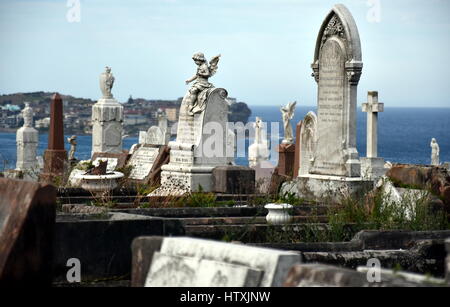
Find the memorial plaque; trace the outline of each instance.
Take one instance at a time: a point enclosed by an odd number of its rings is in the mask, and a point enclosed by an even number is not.
[[[159,153],[159,147],[154,147],[142,146],[135,151],[127,164],[133,167],[130,174],[129,178],[137,180],[143,180],[149,175],[151,171],[156,158]]]

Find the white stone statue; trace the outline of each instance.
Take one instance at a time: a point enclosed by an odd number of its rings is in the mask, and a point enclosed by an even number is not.
[[[439,166],[440,162],[439,155],[440,155],[440,151],[439,146],[435,138],[432,138],[430,146],[432,150],[431,155],[431,165],[438,166]]]
[[[201,112],[205,109],[207,97],[210,92],[207,90],[214,88],[213,84],[208,82],[208,79],[216,73],[218,67],[218,63],[221,55],[214,56],[209,63],[205,58],[204,54],[200,52],[193,54],[193,59],[195,63],[198,67],[195,75],[185,81],[187,85],[188,84],[195,81],[191,87],[188,91],[183,100],[188,106],[188,111],[189,115],[193,115]]]
[[[270,154],[266,138],[266,132],[265,134],[262,118],[256,117],[254,125],[255,131],[255,136],[254,143],[250,145],[248,150],[249,154],[249,167],[255,167],[260,163],[264,161],[268,161]]]
[[[100,88],[103,95],[103,98],[108,99],[114,98],[111,92],[114,82],[115,79],[111,72],[111,68],[107,66],[106,68],[105,66],[105,72],[103,72],[100,76]]]
[[[39,172],[39,165],[37,159],[37,149],[39,141],[38,131],[32,127],[33,125],[33,111],[28,102],[25,107],[21,113],[24,120],[24,124],[16,133],[17,155],[16,170],[23,171],[25,179],[36,180]]]
[[[295,106],[296,106],[296,102],[289,102],[285,107],[281,107],[280,110],[282,114],[282,117],[284,129],[284,138],[282,142],[282,144],[293,144],[293,133],[292,126],[290,122],[294,116]]]
[[[261,118],[257,116],[254,124],[255,132],[255,143],[260,144],[262,143],[262,138],[261,131],[263,127],[263,123]]]
[[[34,113],[28,102],[25,103],[25,107],[21,112],[24,120],[24,124],[23,127],[32,127],[33,125],[33,117]]]
[[[76,160],[74,155],[75,153],[77,144],[76,139],[77,137],[74,135],[73,135],[69,138],[67,138],[67,140],[70,145],[69,158],[68,156],[69,161],[72,160]]]

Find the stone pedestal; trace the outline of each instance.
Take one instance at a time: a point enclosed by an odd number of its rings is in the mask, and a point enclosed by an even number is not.
[[[92,132],[92,155],[95,153],[113,153],[118,154],[122,153],[122,142],[123,120],[123,106],[113,98],[101,98],[92,108],[92,123],[93,127]]]
[[[16,170],[25,172],[29,172],[32,177],[38,177],[33,175],[39,171],[39,164],[37,160],[37,148],[39,140],[38,131],[31,127],[23,127],[18,130],[16,134],[17,150],[17,157]]]
[[[219,193],[232,194],[253,194],[255,191],[255,170],[249,167],[241,166],[221,166],[213,169],[213,173],[214,191]]]
[[[361,170],[362,178],[369,180],[376,181],[376,179],[381,177],[385,175],[386,171],[384,167],[385,162],[383,158],[375,157],[376,158],[363,157],[365,158],[361,158]]]
[[[309,175],[302,175],[289,182],[284,183],[281,188],[281,194],[292,193],[301,198],[316,201],[329,201],[338,203],[348,197],[358,197],[373,189],[373,181],[365,181],[361,178],[331,176],[319,175]]]
[[[288,176],[292,177],[294,172],[295,156],[295,144],[280,144],[277,150],[279,153],[278,170],[278,174],[281,175]]]
[[[52,178],[58,177],[62,177],[67,166],[67,154],[66,150],[53,150],[47,149],[44,153],[44,171],[41,175],[42,180],[46,182],[53,182]]]

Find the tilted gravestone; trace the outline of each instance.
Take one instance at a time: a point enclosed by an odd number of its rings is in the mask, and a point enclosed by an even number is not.
[[[144,285],[151,286],[230,286],[234,287],[241,286],[281,286],[285,279],[290,268],[301,261],[300,253],[253,247],[244,245],[184,237],[140,237],[135,239],[132,246],[133,253],[132,286],[140,286]],[[146,278],[142,278],[145,273]]]
[[[50,185],[41,185],[37,183],[0,178],[0,286],[50,286],[52,279],[52,265],[53,243],[56,209],[56,189]]]
[[[137,144],[136,148],[132,154],[127,164],[131,169],[129,177],[130,182],[134,182],[146,184],[153,186],[159,184],[160,180],[159,181],[162,164],[163,165],[167,164],[169,159],[169,146],[141,144]]]

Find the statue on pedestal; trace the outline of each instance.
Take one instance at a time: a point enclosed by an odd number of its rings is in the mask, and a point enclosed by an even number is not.
[[[188,111],[189,115],[193,115],[201,112],[205,109],[205,105],[209,91],[209,89],[214,88],[213,84],[208,82],[208,79],[216,73],[218,67],[218,63],[220,58],[220,54],[212,58],[209,63],[205,58],[204,54],[200,52],[194,54],[192,58],[197,66],[198,66],[196,74],[192,77],[185,81],[187,85],[188,84],[195,81],[182,101],[188,106]]]
[[[282,144],[293,144],[293,133],[292,126],[290,122],[294,116],[295,106],[296,106],[296,102],[289,102],[285,107],[281,107],[280,110],[282,114],[282,117],[284,129],[284,138],[282,142]]]

